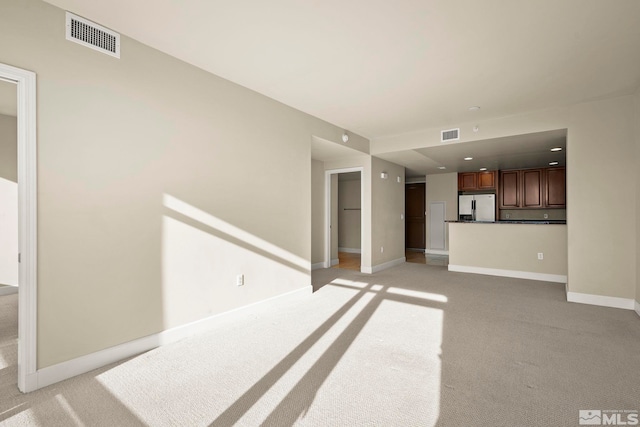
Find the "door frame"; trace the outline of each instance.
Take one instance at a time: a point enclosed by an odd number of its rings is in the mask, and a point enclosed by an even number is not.
[[[331,268],[331,184],[331,176],[342,173],[355,172],[360,172],[361,184],[361,251],[364,251],[364,233],[362,229],[364,222],[364,181],[363,177],[364,173],[364,167],[353,167],[347,168],[325,170],[325,233],[324,262],[323,264],[324,268]],[[362,261],[361,263],[361,272],[362,270]]]
[[[36,73],[0,63],[0,79],[17,85],[17,136],[18,214],[19,256],[18,292],[19,305],[18,316],[18,388],[25,393],[37,389],[37,354],[36,350],[37,340],[37,181],[36,96]]]

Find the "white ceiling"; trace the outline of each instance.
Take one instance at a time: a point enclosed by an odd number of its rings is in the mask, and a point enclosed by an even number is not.
[[[412,0],[392,1],[372,0],[274,1],[170,0],[47,0],[53,4],[93,20],[176,57],[277,100],[369,138],[398,134],[464,121],[496,117],[616,94],[631,93],[640,83],[640,0]],[[467,108],[479,104],[482,111],[470,114]]]
[[[394,2],[378,0],[321,1],[277,0],[270,1],[172,0],[46,0],[52,4],[95,21],[185,61],[348,130],[370,138],[402,134],[429,128],[510,115],[527,111],[634,92],[640,84],[640,0],[405,0]],[[435,149],[391,153],[380,156],[408,167],[408,175],[432,169],[442,162],[453,169],[468,167],[453,162],[458,149],[448,146]],[[314,141],[315,158],[339,156],[342,149]],[[481,105],[481,111],[470,112],[467,107]]]

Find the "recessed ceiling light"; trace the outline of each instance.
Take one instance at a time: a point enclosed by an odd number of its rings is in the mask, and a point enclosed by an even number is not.
[[[481,107],[479,106],[472,106],[467,109],[470,111],[476,111],[480,110]]]
[[[559,162],[557,161],[551,161],[553,162],[549,162],[550,167],[551,166],[555,166],[559,164]]]
[[[443,170],[447,168],[444,166],[439,166],[438,169],[439,169]]]
[[[555,152],[556,152],[562,151],[562,148],[560,147],[553,147],[555,148],[551,148],[550,151]]]
[[[479,169],[481,171],[485,171],[488,169],[484,167]]]
[[[473,157],[465,157],[464,160],[467,161],[473,160]]]

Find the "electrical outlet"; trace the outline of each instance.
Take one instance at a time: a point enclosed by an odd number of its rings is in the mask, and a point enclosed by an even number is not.
[[[548,214],[544,213],[546,214],[543,215],[544,219],[548,219]]]
[[[242,274],[238,275],[237,274],[236,281],[236,285],[239,286],[243,286],[244,284],[244,275]]]
[[[538,253],[537,256],[538,260],[543,260],[544,255],[542,254],[544,253]]]
[[[506,219],[510,219],[510,214],[507,213],[506,215]]]

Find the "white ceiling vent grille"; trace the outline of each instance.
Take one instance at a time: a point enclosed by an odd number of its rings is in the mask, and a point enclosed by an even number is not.
[[[67,11],[66,16],[66,39],[120,59],[120,34],[71,13]]]
[[[460,139],[459,135],[460,129],[458,128],[456,129],[442,130],[441,133],[441,142],[451,141]]]

